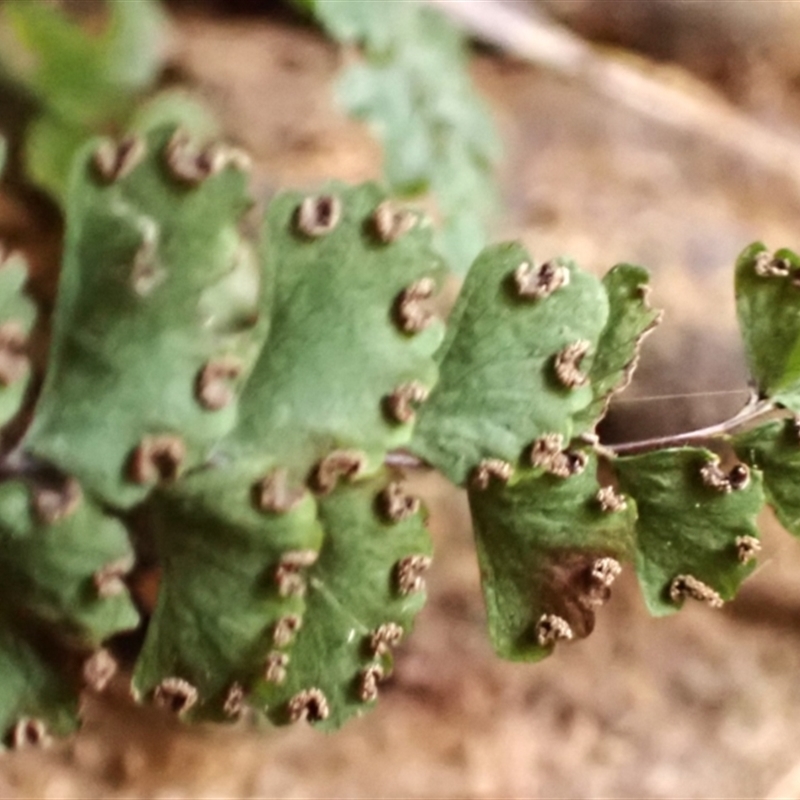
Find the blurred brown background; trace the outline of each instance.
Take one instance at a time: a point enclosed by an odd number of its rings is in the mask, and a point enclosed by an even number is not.
[[[264,732],[222,729],[186,730],[150,710],[130,708],[123,687],[106,699],[87,698],[86,728],[75,740],[48,751],[7,755],[0,766],[0,798],[154,797],[800,798],[800,547],[764,515],[766,545],[759,572],[735,602],[720,613],[696,606],[663,621],[648,619],[631,574],[620,581],[592,636],[538,665],[514,665],[496,659],[488,643],[464,497],[432,478],[419,485],[431,504],[437,552],[428,607],[399,657],[396,672],[375,712],[331,737],[303,727]],[[600,64],[643,79],[634,92],[599,68],[587,74],[482,46],[472,66],[477,84],[492,106],[507,148],[502,180],[506,209],[496,236],[521,238],[539,259],[564,252],[599,274],[621,259],[653,270],[653,301],[667,310],[663,326],[647,341],[638,378],[613,411],[604,435],[618,439],[682,430],[723,419],[743,403],[747,376],[735,327],[731,265],[743,246],[758,238],[772,247],[800,247],[800,3],[765,0],[550,0],[510,2],[504,7],[579,34]],[[329,176],[354,181],[380,176],[381,149],[365,128],[336,109],[331,88],[343,59],[335,46],[276,4],[255,0],[174,2],[174,72],[194,84],[256,160],[254,189],[263,195],[283,185],[310,185]],[[0,205],[1,226],[19,240],[43,248],[17,201],[6,197]],[[498,3],[480,0],[485,12]]]

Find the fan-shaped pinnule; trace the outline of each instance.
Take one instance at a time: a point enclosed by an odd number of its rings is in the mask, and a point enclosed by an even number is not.
[[[220,455],[231,458],[268,451],[293,479],[303,481],[311,476],[315,490],[330,491],[339,477],[364,477],[381,468],[387,451],[404,446],[410,439],[418,407],[438,378],[433,356],[443,337],[443,327],[426,304],[445,274],[444,264],[433,249],[430,223],[414,211],[415,224],[401,235],[384,242],[375,226],[375,215],[388,202],[386,192],[373,183],[352,187],[333,183],[312,194],[288,192],[273,199],[264,220],[262,256],[265,274],[276,276],[270,287],[271,331],[240,401],[240,420],[236,428],[216,449]]]
[[[772,254],[762,243],[754,243],[744,250],[737,260],[735,283],[737,315],[750,371],[761,396],[795,411],[800,412],[800,257],[788,249],[781,249]]]
[[[652,614],[659,616],[674,613],[687,598],[703,600],[716,607],[735,596],[741,583],[754,569],[756,563],[741,557],[742,541],[758,541],[756,517],[765,502],[762,476],[758,470],[735,464],[723,469],[717,456],[709,450],[687,447],[661,450],[615,459],[613,466],[623,490],[635,499],[639,511],[636,526],[636,567],[640,585],[648,608]]]
[[[496,473],[486,480],[479,470],[468,488],[491,639],[499,656],[515,660],[538,660],[548,655],[557,641],[587,636],[594,627],[595,613],[609,596],[610,588],[623,563],[631,558],[634,547],[633,527],[636,514],[635,504],[628,498],[619,498],[614,506],[602,502],[607,493],[596,480],[597,457],[587,452],[585,466],[578,474],[560,477],[542,469],[518,469],[513,476]]]
[[[265,706],[269,717],[278,724],[306,720],[326,729],[337,728],[350,718],[368,712],[378,695],[380,682],[392,672],[391,650],[409,631],[425,600],[424,574],[430,565],[431,543],[419,505],[397,519],[388,519],[382,512],[385,494],[392,486],[391,476],[384,473],[355,485],[342,485],[319,501],[319,520],[325,536],[318,561],[308,568],[305,616],[278,671],[266,672],[253,691],[257,707]]]
[[[135,628],[140,618],[120,577],[133,566],[134,557],[124,526],[103,514],[74,487],[65,487],[67,501],[59,514],[43,514],[39,495],[44,490],[13,480],[0,483],[0,574],[4,575],[0,593],[0,734],[7,745],[21,746],[40,742],[45,734],[64,734],[77,726],[79,690],[86,674],[73,673],[69,665],[89,657],[109,636]],[[42,734],[35,743],[30,739],[33,728]],[[53,509],[52,500],[43,507]]]
[[[486,248],[470,269],[450,318],[447,336],[438,353],[440,380],[417,414],[417,426],[409,449],[461,485],[484,458],[497,458],[516,465],[533,442],[546,435],[559,435],[568,441],[574,428],[573,418],[594,402],[593,388],[585,376],[590,376],[600,337],[609,316],[609,299],[601,282],[566,259],[556,259],[551,266],[560,279],[548,281],[549,291],[531,293],[529,273],[534,261],[520,244],[510,243]]]
[[[259,305],[259,272],[250,249],[238,229],[249,202],[237,152],[221,144],[196,145],[180,131],[164,126],[132,142],[96,141],[76,161],[66,208],[66,242],[53,325],[53,338],[45,382],[23,447],[78,478],[86,490],[114,507],[127,507],[141,500],[157,483],[172,480],[205,459],[211,447],[234,426],[237,414],[236,398],[266,332],[266,317]],[[176,178],[172,164],[178,150],[205,168],[203,180],[189,182]],[[117,147],[118,160],[109,159],[108,150]]]
[[[157,490],[148,501],[150,523],[154,531],[156,551],[161,568],[158,600],[132,680],[137,696],[152,699],[191,719],[232,719],[230,708],[245,705],[251,685],[290,643],[303,623],[308,568],[316,561],[324,533],[317,519],[317,506],[310,492],[302,486],[288,486],[281,470],[268,458],[199,470],[173,486]],[[238,685],[241,703],[232,703],[231,690]],[[185,701],[176,708],[175,687],[180,688]],[[191,703],[187,702],[186,687],[191,687]]]
[[[609,316],[597,345],[597,350],[587,377],[592,387],[594,399],[584,410],[574,416],[575,431],[591,431],[604,416],[613,396],[627,387],[638,364],[639,354],[643,340],[661,322],[662,312],[649,305],[649,273],[641,267],[627,264],[617,264],[601,279],[609,300]]]

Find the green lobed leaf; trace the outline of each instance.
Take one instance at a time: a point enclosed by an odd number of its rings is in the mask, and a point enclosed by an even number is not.
[[[566,479],[536,470],[519,470],[506,484],[493,479],[485,489],[473,484],[468,490],[491,640],[498,656],[514,660],[538,660],[552,653],[553,642],[539,643],[539,625],[546,615],[554,615],[567,622],[572,637],[584,637],[593,631],[596,609],[607,599],[610,584],[616,576],[619,562],[630,559],[634,549],[635,504],[627,497],[624,508],[604,511],[598,499],[597,458],[590,454],[585,471]],[[602,559],[614,559],[608,572]]]
[[[85,127],[65,120],[53,114],[44,114],[32,121],[27,130],[25,145],[25,166],[27,174],[33,182],[46,191],[63,206],[66,202],[70,176],[74,159],[91,135]]]
[[[581,371],[589,373],[599,337],[608,317],[608,298],[600,281],[563,258],[556,262],[569,270],[570,282],[544,299],[532,300],[515,295],[514,274],[519,265],[533,263],[522,245],[511,243],[487,248],[471,268],[450,319],[447,336],[439,352],[440,379],[429,400],[422,406],[410,449],[460,484],[484,457],[497,457],[516,465],[528,445],[545,434],[559,433],[568,441],[573,431],[572,416],[581,412],[594,400],[591,385],[566,388],[555,378],[554,367],[555,356],[568,345],[581,340],[589,341],[591,348],[581,364]]]
[[[441,13],[414,2],[377,3],[372,0],[316,0],[312,7],[317,18],[335,39],[363,45],[364,62],[350,67],[342,76],[337,96],[350,113],[369,122],[382,139],[385,150],[385,174],[394,192],[411,195],[431,190],[443,219],[443,229],[437,243],[452,267],[463,275],[486,242],[487,228],[497,209],[497,191],[492,174],[500,153],[499,139],[487,108],[474,89],[468,71],[466,39]]]
[[[51,3],[8,0],[3,4],[1,24],[7,27],[13,35],[13,46],[7,47],[3,60],[12,75],[37,97],[44,109],[65,121],[93,126],[109,118],[117,118],[130,109],[136,93],[145,89],[152,83],[161,67],[164,41],[164,17],[159,5],[151,0],[106,0],[107,15],[102,32],[92,34]]]
[[[40,718],[56,732],[66,732],[76,724],[77,695],[55,641],[59,638],[77,648],[92,649],[113,634],[137,627],[138,615],[119,576],[132,567],[133,553],[124,527],[106,516],[84,499],[77,499],[59,515],[49,518],[42,515],[40,489],[33,490],[19,481],[0,483],[0,572],[4,577],[0,592],[0,701],[0,731],[6,733],[22,717]]]
[[[408,15],[409,11],[399,11],[389,6],[379,8],[364,0],[292,0],[293,4],[302,10],[310,11],[325,28],[329,34],[338,40],[347,43],[355,43],[363,39],[370,40],[381,36],[390,37],[387,13],[401,19]],[[381,20],[381,9],[384,15]]]
[[[595,400],[575,418],[576,429],[593,429],[606,412],[612,396],[626,388],[636,367],[642,339],[661,321],[662,311],[650,308],[647,298],[649,291],[649,273],[640,267],[626,264],[618,264],[603,277],[603,285],[608,295],[610,308],[608,320],[601,335],[589,375]]]
[[[3,739],[0,743],[0,750],[13,743],[13,732],[16,725],[26,719],[41,721],[50,735],[66,736],[78,727],[79,700],[78,693],[63,669],[63,659],[40,641],[31,642],[31,626],[29,622],[16,626],[4,614],[0,615],[0,725]]]
[[[152,487],[148,479],[137,483],[131,473],[131,458],[146,435],[180,438],[186,451],[179,468],[185,469],[204,460],[211,446],[235,425],[237,409],[235,398],[266,331],[265,320],[258,321],[259,271],[237,228],[248,205],[244,175],[232,165],[194,186],[173,178],[166,168],[165,148],[173,132],[164,127],[147,135],[145,159],[126,176],[109,183],[99,181],[93,160],[96,144],[82,154],[74,173],[67,209],[67,233],[47,376],[24,447],[75,477],[110,505],[125,507],[140,501]],[[241,370],[224,383],[232,396],[214,407],[200,403],[203,370],[232,358]]]
[[[386,200],[386,194],[373,183],[353,188],[333,183],[323,195],[336,197],[341,205],[341,218],[331,233],[313,238],[298,230],[298,209],[305,197],[292,191],[275,198],[267,213],[263,234],[265,271],[276,276],[273,292],[270,334],[242,396],[240,422],[218,451],[230,455],[267,453],[299,479],[304,481],[313,465],[332,450],[353,449],[364,453],[363,474],[381,467],[386,451],[403,445],[410,440],[413,421],[402,423],[388,415],[385,401],[397,387],[414,382],[430,389],[438,374],[432,357],[442,338],[442,325],[437,321],[415,334],[402,331],[397,321],[398,300],[405,289],[423,278],[440,279],[445,267],[430,245],[430,230],[420,217],[415,227],[393,242],[383,244],[374,233],[372,218],[377,207]]]
[[[86,499],[81,500],[72,512],[54,522],[44,521],[35,511],[33,491],[18,481],[0,483],[0,572],[5,576],[0,594],[7,608],[33,615],[43,621],[60,625],[64,634],[71,633],[88,644],[96,645],[113,633],[136,627],[138,616],[123,586],[112,597],[99,597],[94,587],[93,576],[100,570],[113,564],[132,566],[133,554],[125,529],[120,523],[104,515]]]
[[[800,282],[800,259],[794,252],[784,249],[777,251],[772,258],[763,243],[755,243],[746,248],[738,259],[736,269],[736,292],[737,314],[750,370],[762,395],[796,411],[800,411]],[[777,274],[759,274],[765,270],[769,273],[773,268],[777,268]]]
[[[281,514],[258,510],[254,504],[254,485],[269,473],[271,465],[263,460],[198,471],[172,488],[158,492],[150,503],[158,557],[162,571],[158,602],[134,674],[134,688],[140,696],[148,695],[165,680],[181,677],[198,691],[197,705],[186,711],[193,719],[225,717],[224,705],[235,682],[245,688],[263,673],[267,655],[272,649],[276,623],[288,614],[301,618],[306,604],[301,596],[281,594],[275,577],[281,557],[292,551],[315,554],[321,546],[322,530],[316,518],[316,503],[308,492],[293,510]]]
[[[303,11],[313,11],[316,0],[289,0],[290,4],[297,8],[298,10]]]
[[[764,503],[761,473],[750,469],[749,480],[743,489],[726,491],[708,484],[702,474],[703,467],[715,461],[715,455],[707,450],[695,448],[661,450],[634,456],[616,458],[613,465],[623,491],[635,498],[638,510],[636,566],[640,584],[649,612],[659,617],[679,609],[680,599],[671,597],[672,582],[681,576],[688,576],[701,582],[722,600],[732,599],[741,583],[754,569],[754,563],[745,557],[745,543],[758,537],[756,517]],[[708,600],[716,604],[709,593]]]
[[[790,419],[772,421],[733,437],[732,444],[741,460],[762,472],[767,499],[782,525],[795,536],[800,536],[800,459],[800,441],[795,421]]]
[[[25,145],[26,167],[29,177],[39,186],[47,191],[63,205],[66,203],[69,180],[76,155],[93,135],[88,127],[53,114],[44,113],[32,122],[28,129]],[[220,135],[220,128],[209,109],[197,98],[182,90],[173,89],[160,92],[132,110],[128,123],[129,130],[143,134],[165,126],[179,126],[200,140],[207,140]]]
[[[290,704],[301,692],[312,689],[321,690],[328,708],[327,716],[316,723],[321,729],[334,730],[348,719],[370,710],[375,700],[363,697],[365,673],[370,667],[379,667],[385,678],[391,671],[392,659],[389,650],[374,652],[372,637],[382,624],[395,623],[407,634],[425,600],[422,584],[405,594],[399,589],[398,570],[400,561],[410,556],[430,557],[430,539],[420,513],[392,523],[380,515],[378,495],[388,486],[386,476],[379,476],[367,482],[339,488],[319,502],[319,517],[326,534],[318,562],[309,570],[307,608],[302,627],[289,653],[285,679],[281,683],[262,681],[254,688],[253,702],[265,708],[270,719],[279,725],[291,721]]]
[[[25,148],[26,169],[30,178],[63,204],[66,199],[72,163],[86,141],[101,131],[120,130],[133,111],[139,96],[154,83],[162,66],[165,49],[165,17],[155,0],[106,0],[101,31],[90,31],[89,26],[98,21],[100,4],[95,2],[92,17],[86,25],[71,19],[64,11],[52,4],[27,0],[7,0],[0,14],[0,33],[4,38],[0,67],[8,80],[34,98],[38,107],[26,135]]]

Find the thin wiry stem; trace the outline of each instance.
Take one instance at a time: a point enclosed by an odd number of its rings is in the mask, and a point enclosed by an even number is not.
[[[607,445],[598,442],[594,443],[596,450],[611,458],[615,456],[697,443],[725,435],[777,409],[770,400],[760,400],[754,395],[742,409],[726,421],[691,431],[636,441]],[[387,466],[403,469],[430,469],[431,465],[407,451],[397,450],[387,454],[385,461]]]
[[[773,402],[766,400],[748,402],[739,412],[726,421],[692,431],[642,440],[604,446],[607,450],[617,455],[627,454],[649,450],[672,447],[703,441],[725,435],[775,409]]]

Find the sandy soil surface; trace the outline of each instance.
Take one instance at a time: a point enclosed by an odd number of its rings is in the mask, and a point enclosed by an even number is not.
[[[425,475],[418,483],[431,508],[437,556],[430,583],[430,603],[404,648],[377,711],[329,737],[304,727],[276,730],[184,729],[151,710],[130,707],[122,683],[104,698],[86,697],[86,728],[73,740],[46,752],[25,752],[5,757],[0,770],[0,797],[84,798],[95,797],[283,797],[800,798],[800,547],[765,514],[765,550],[759,571],[735,602],[719,613],[696,605],[669,619],[649,620],[631,574],[623,575],[591,638],[565,648],[538,666],[503,663],[489,649],[465,498],[434,477]],[[503,180],[508,214],[498,223],[498,236],[520,237],[538,258],[567,252],[598,274],[622,259],[652,268],[655,302],[668,310],[664,326],[649,341],[629,399],[618,404],[607,429],[609,438],[679,430],[722,419],[742,404],[746,374],[735,328],[730,268],[737,253],[752,240],[797,247],[800,194],[790,182],[711,145],[704,137],[659,126],[544,71],[485,54],[474,61],[475,78],[493,107],[508,147]],[[312,185],[324,177],[360,180],[380,175],[380,149],[362,126],[342,116],[333,106],[332,87],[341,56],[314,32],[267,18],[211,18],[183,11],[176,26],[176,58],[181,70],[219,110],[231,133],[250,149],[256,160],[254,187],[262,197],[285,185]]]

